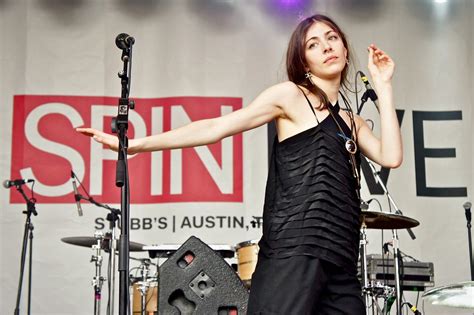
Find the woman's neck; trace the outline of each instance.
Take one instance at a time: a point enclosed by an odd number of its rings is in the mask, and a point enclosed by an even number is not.
[[[338,100],[338,95],[340,87],[340,77],[331,80],[325,79],[321,79],[316,77],[312,77],[315,83],[319,88],[325,92],[331,104],[335,104]]]

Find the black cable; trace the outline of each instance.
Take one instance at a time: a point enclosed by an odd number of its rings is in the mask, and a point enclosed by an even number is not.
[[[357,71],[355,74],[354,85],[355,83],[355,90],[354,92],[356,101],[356,105],[357,113],[360,113],[361,108],[359,108],[358,94],[357,83],[357,77],[361,71]]]
[[[81,186],[83,191],[84,191],[88,198],[92,199],[87,190],[79,179],[74,171],[72,169],[72,176],[78,181],[80,188]]]
[[[373,198],[370,199],[366,202],[369,204],[373,201],[374,201],[378,204],[379,208],[379,211],[382,212],[383,212],[381,204],[378,200],[379,199]]]
[[[33,181],[32,184],[30,191],[31,191],[31,198],[30,200],[34,202],[36,202],[36,200],[34,196],[34,189],[35,181]]]
[[[129,74],[128,81],[127,87],[128,86],[126,98],[129,98],[129,94],[131,90],[131,81],[132,59],[133,61],[132,57],[133,45],[131,45],[129,49],[129,56],[128,71],[127,73]]]
[[[418,308],[419,297],[420,295],[420,291],[417,291],[417,296],[416,300],[415,307]]]

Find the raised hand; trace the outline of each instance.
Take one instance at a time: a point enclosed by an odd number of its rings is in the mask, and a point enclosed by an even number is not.
[[[368,68],[372,78],[376,82],[381,83],[385,83],[390,82],[394,72],[395,64],[391,57],[387,55],[384,51],[380,49],[373,44],[368,47]]]
[[[118,144],[119,144],[117,136],[109,134],[106,133],[92,128],[76,128],[76,131],[84,135],[91,137],[97,142],[105,145],[110,149],[114,151],[118,151]]]

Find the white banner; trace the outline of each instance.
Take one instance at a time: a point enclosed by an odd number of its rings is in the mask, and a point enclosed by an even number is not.
[[[117,72],[122,71],[121,52],[114,43],[116,35],[124,32],[134,37],[131,96],[137,104],[130,114],[130,136],[142,136],[165,131],[195,120],[223,115],[248,105],[266,87],[286,79],[284,65],[286,46],[292,31],[302,17],[318,12],[333,17],[346,33],[356,57],[354,67],[367,73],[367,45],[375,43],[391,55],[397,64],[394,82],[395,99],[404,141],[404,162],[400,168],[380,173],[397,205],[405,215],[421,222],[413,231],[417,237],[413,241],[405,230],[399,230],[400,250],[423,262],[433,262],[435,286],[439,286],[470,280],[467,234],[463,203],[472,199],[474,158],[473,131],[473,99],[474,3],[469,0],[447,1],[270,1],[188,0],[166,1],[103,1],[0,0],[0,87],[1,121],[0,179],[32,178],[36,183],[23,186],[28,197],[34,192],[38,215],[31,218],[34,225],[32,285],[32,314],[92,314],[94,303],[91,282],[95,269],[90,260],[93,250],[61,242],[64,237],[93,237],[95,231],[108,232],[107,210],[82,201],[84,215],[79,217],[76,209],[70,171],[74,171],[81,182],[80,193],[86,195],[85,189],[96,201],[118,208],[120,204],[120,190],[115,187],[115,155],[73,130],[79,126],[93,126],[110,132],[110,119],[115,116],[121,87]],[[209,146],[137,155],[129,158],[131,190],[131,241],[147,245],[180,244],[193,234],[209,244],[235,245],[241,242],[261,238],[260,226],[267,169],[267,127],[262,127]],[[0,191],[0,238],[1,244],[0,313],[12,313],[15,307],[26,206],[23,197],[13,188]],[[390,211],[389,204],[370,172],[364,169],[362,198],[370,201],[370,210]],[[372,229],[369,233],[369,253],[381,254],[382,232]],[[426,314],[467,314],[471,312],[424,304]],[[380,129],[376,110],[368,102],[361,115],[373,121],[375,133]],[[26,270],[20,309],[25,314],[27,307],[27,274]],[[415,304],[417,293],[405,292],[405,299]],[[386,230],[382,238],[386,243],[393,236]],[[133,257],[147,257],[147,252],[133,252]],[[140,263],[131,261],[132,268]],[[107,296],[105,284],[103,302]],[[363,83],[357,82],[359,92]]]

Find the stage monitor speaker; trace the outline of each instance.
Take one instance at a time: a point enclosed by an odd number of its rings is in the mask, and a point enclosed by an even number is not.
[[[186,315],[190,314],[203,315],[228,315],[247,314],[248,291],[230,265],[226,263],[224,259],[198,238],[191,236],[177,251],[159,267],[159,294],[158,313],[164,315],[177,314]]]

